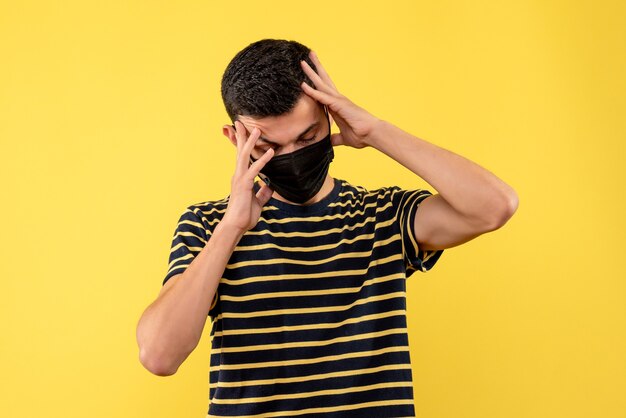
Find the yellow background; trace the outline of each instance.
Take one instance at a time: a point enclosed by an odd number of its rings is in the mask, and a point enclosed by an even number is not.
[[[134,328],[144,308],[156,298],[166,272],[171,240],[178,217],[189,204],[227,196],[236,151],[220,131],[229,122],[220,97],[221,74],[237,51],[262,38],[295,39],[316,51],[339,90],[361,107],[419,137],[471,159],[512,185],[521,199],[518,211],[503,228],[446,251],[431,272],[414,274],[408,281],[409,327],[417,415],[424,418],[568,417],[626,418],[626,270],[624,266],[626,99],[626,7],[624,1],[316,1],[312,2],[106,1],[36,2],[3,0],[0,4],[0,120],[2,197],[1,378],[2,417],[204,417],[208,406],[209,326],[199,345],[173,377],[154,377],[139,362]],[[378,150],[337,149],[330,175],[371,188],[395,184],[407,188],[430,186]]]

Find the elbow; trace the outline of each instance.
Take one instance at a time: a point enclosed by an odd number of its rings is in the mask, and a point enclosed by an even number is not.
[[[176,364],[173,360],[173,357],[164,350],[163,343],[157,339],[151,329],[154,328],[148,321],[147,323],[144,312],[137,325],[136,334],[136,341],[139,348],[138,358],[143,367],[151,373],[158,376],[170,376],[176,373],[180,364]]]
[[[503,227],[513,216],[517,210],[519,206],[519,197],[514,189],[510,189],[510,191],[502,198],[497,210],[496,211],[497,215],[495,219],[494,226],[494,230]]]
[[[140,348],[139,356],[139,360],[142,365],[150,372],[155,375],[164,377],[173,375],[178,371],[178,366],[171,363],[173,362],[167,360],[164,356],[160,355],[149,354],[145,348]]]
[[[503,227],[515,213],[519,205],[519,198],[516,192],[512,189],[505,195],[501,198],[492,213],[494,215],[489,223],[489,231],[490,231]]]
[[[171,343],[172,338],[168,339],[160,335],[155,335],[145,324],[141,323],[137,326],[137,344],[139,348],[138,358],[141,364],[151,373],[158,376],[170,376],[175,374],[181,365],[193,350],[197,344],[197,340],[192,344],[185,345],[181,344],[176,345]],[[179,340],[178,336],[173,339]]]

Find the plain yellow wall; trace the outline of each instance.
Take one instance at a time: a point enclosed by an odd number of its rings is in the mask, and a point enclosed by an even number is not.
[[[199,345],[173,377],[154,377],[139,364],[135,330],[138,317],[157,295],[166,272],[171,240],[179,214],[190,204],[227,196],[236,151],[220,131],[229,122],[220,97],[221,73],[238,50],[261,38],[295,39],[314,49],[340,91],[368,111],[419,137],[471,159],[512,185],[521,199],[517,213],[503,228],[446,251],[431,272],[414,274],[408,281],[409,325],[416,411],[422,418],[626,417],[626,275],[625,260],[626,8],[624,1],[317,1],[311,2],[7,1],[0,2],[0,120],[2,192],[1,335],[2,379],[0,414],[4,417],[204,417],[208,406],[209,326]],[[371,188],[387,185],[431,188],[427,183],[375,149],[337,149],[330,175]]]

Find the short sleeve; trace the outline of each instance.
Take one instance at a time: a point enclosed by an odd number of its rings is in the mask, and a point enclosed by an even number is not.
[[[421,202],[428,197],[434,195],[427,189],[403,190],[397,187],[392,187],[392,200],[396,209],[396,221],[399,227],[402,240],[402,245],[407,277],[411,276],[416,271],[425,272],[431,269],[436,263],[442,254],[444,250],[423,250],[419,248],[414,231],[414,223],[415,215]]]
[[[197,208],[188,207],[180,216],[173,235],[168,263],[168,269],[162,284],[163,286],[173,276],[183,273],[193,260],[206,245],[210,236],[210,232],[206,229],[199,214]],[[213,318],[218,315],[219,303],[218,305],[219,295],[217,290],[207,314]]]

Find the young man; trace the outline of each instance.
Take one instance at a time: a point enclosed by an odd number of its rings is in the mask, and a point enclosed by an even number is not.
[[[398,417],[415,416],[406,317],[406,280],[414,271],[427,272],[447,249],[503,226],[517,209],[518,199],[513,189],[484,168],[460,156],[411,135],[388,122],[375,117],[340,93],[312,50],[294,41],[263,39],[241,50],[228,65],[222,80],[222,96],[233,125],[223,126],[223,134],[236,146],[237,156],[229,197],[190,205],[181,216],[174,234],[168,270],[159,296],[144,312],[136,330],[142,365],[159,376],[173,375],[198,344],[208,315],[212,321],[208,416],[272,417]],[[397,161],[433,186],[438,194],[422,189],[406,190],[393,186],[370,191],[327,174],[335,146],[341,145],[357,148],[372,147]],[[341,133],[331,134],[331,122],[335,121]],[[254,182],[257,174],[264,182]]]

